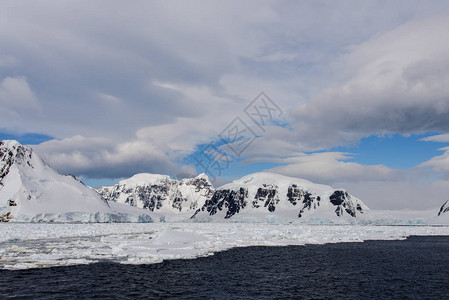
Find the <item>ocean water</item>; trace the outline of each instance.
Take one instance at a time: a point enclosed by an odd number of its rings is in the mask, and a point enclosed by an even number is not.
[[[359,299],[449,299],[449,236],[413,236],[403,241],[368,241],[361,243],[344,243],[317,245],[274,247],[254,247],[236,248],[207,257],[188,260],[172,260],[157,264],[143,265],[127,265],[109,262],[103,262],[86,265],[18,270],[0,270],[0,298],[59,299],[68,298],[75,299],[97,298],[118,299],[132,298],[153,299],[167,298],[178,299]]]

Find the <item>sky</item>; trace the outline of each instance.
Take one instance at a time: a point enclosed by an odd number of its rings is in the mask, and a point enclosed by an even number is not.
[[[338,188],[343,187],[374,209],[436,209],[449,198],[449,20],[449,1],[189,1],[0,1],[0,139],[14,139],[33,148],[44,160],[61,173],[75,175],[87,184],[95,187],[112,184],[140,172],[167,174],[178,179],[205,172],[217,186],[253,172],[267,171],[306,179]]]

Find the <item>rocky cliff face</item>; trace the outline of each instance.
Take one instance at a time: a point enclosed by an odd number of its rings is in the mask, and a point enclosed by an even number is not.
[[[210,215],[214,215],[221,211],[225,211],[225,218],[229,218],[238,213],[242,210],[247,206],[247,200],[248,192],[246,188],[241,188],[237,190],[221,189],[215,191],[211,199],[205,201],[204,205],[196,211],[192,218],[195,218],[196,215],[202,211],[206,211]]]
[[[355,199],[351,196],[345,191],[337,190],[329,197],[329,201],[336,207],[335,213],[339,216],[343,215],[345,212],[355,218],[358,212],[363,213],[362,203],[358,200]]]

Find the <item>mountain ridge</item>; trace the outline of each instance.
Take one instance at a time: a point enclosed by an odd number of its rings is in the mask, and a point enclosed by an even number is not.
[[[306,180],[267,172],[259,172],[247,175],[214,189],[206,174],[180,180],[170,178],[168,175],[139,173],[112,186],[106,186],[95,190],[85,185],[72,175],[61,175],[44,162],[32,149],[15,141],[0,141],[0,221],[43,222],[129,222],[180,221],[207,222],[211,221],[254,222],[302,222],[306,223],[393,224],[449,224],[449,201],[445,202],[437,212],[414,213],[386,211],[372,211],[359,199],[342,188],[335,189],[331,187]]]
[[[359,199],[351,195],[344,189],[334,189],[328,186],[313,183],[307,180],[266,172],[259,172],[250,174],[218,188],[212,198],[206,202],[204,206],[196,211],[193,219],[199,218],[202,219],[219,214],[225,219],[229,219],[235,215],[249,212],[268,215],[279,212],[280,216],[286,213],[291,217],[295,214],[298,219],[310,217],[312,214],[323,213],[327,218],[332,217],[332,212],[336,218],[349,216],[354,218],[368,210],[368,207]]]
[[[97,190],[104,200],[116,202],[163,213],[174,214],[193,214],[198,208],[203,206],[205,202],[212,194],[215,190],[208,178],[204,173],[192,178],[187,178],[180,180],[173,179],[166,175],[143,173],[139,173],[112,186],[105,186],[98,189]]]
[[[275,215],[279,212],[289,211],[290,217],[299,218],[309,217],[316,212],[324,212],[327,218],[349,217],[355,218],[369,209],[361,200],[351,195],[344,189],[334,189],[328,186],[313,183],[304,179],[295,178],[267,172],[260,172],[247,175],[215,189],[204,173],[195,177],[179,180],[173,179],[166,175],[143,173],[137,174],[114,185],[102,187],[97,190],[104,200],[117,202],[169,215],[176,214],[190,214],[189,218],[195,222],[212,218],[216,220],[229,219],[241,213],[252,212],[271,214]]]

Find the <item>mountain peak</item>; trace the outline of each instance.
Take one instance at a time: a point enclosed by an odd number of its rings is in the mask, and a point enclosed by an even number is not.
[[[167,175],[156,174],[146,173],[138,173],[131,177],[120,181],[119,180],[119,184],[122,185],[134,186],[143,185],[154,184],[158,182],[170,179],[171,178]]]
[[[312,190],[318,193],[323,194],[327,194],[333,192],[334,189],[332,187],[321,184],[317,184],[305,179],[287,176],[275,173],[267,172],[257,172],[242,177],[242,178],[235,180],[231,183],[226,184],[220,187],[220,189],[233,189],[238,188],[242,186],[260,186],[264,184],[270,184],[275,185],[279,187],[287,187],[293,184],[297,185],[306,190]]]
[[[25,167],[33,167],[32,161],[33,155],[32,149],[23,146],[18,142],[14,140],[7,140],[3,141],[0,141],[0,185],[3,185],[3,181],[10,171],[11,167],[16,163]]]
[[[16,148],[20,146],[23,146],[16,140],[2,140],[4,141],[0,141],[0,147],[11,148]]]
[[[202,179],[204,179],[208,181],[209,181],[209,177],[205,174],[207,173],[202,173],[198,175],[193,178]]]
[[[26,153],[24,152],[30,152],[31,154],[32,150],[31,149],[21,145],[18,141],[14,140],[3,140],[5,141],[0,141],[0,162],[4,162],[5,161],[9,158],[12,160],[16,160],[17,156],[22,156]],[[12,164],[15,161],[11,161]]]

